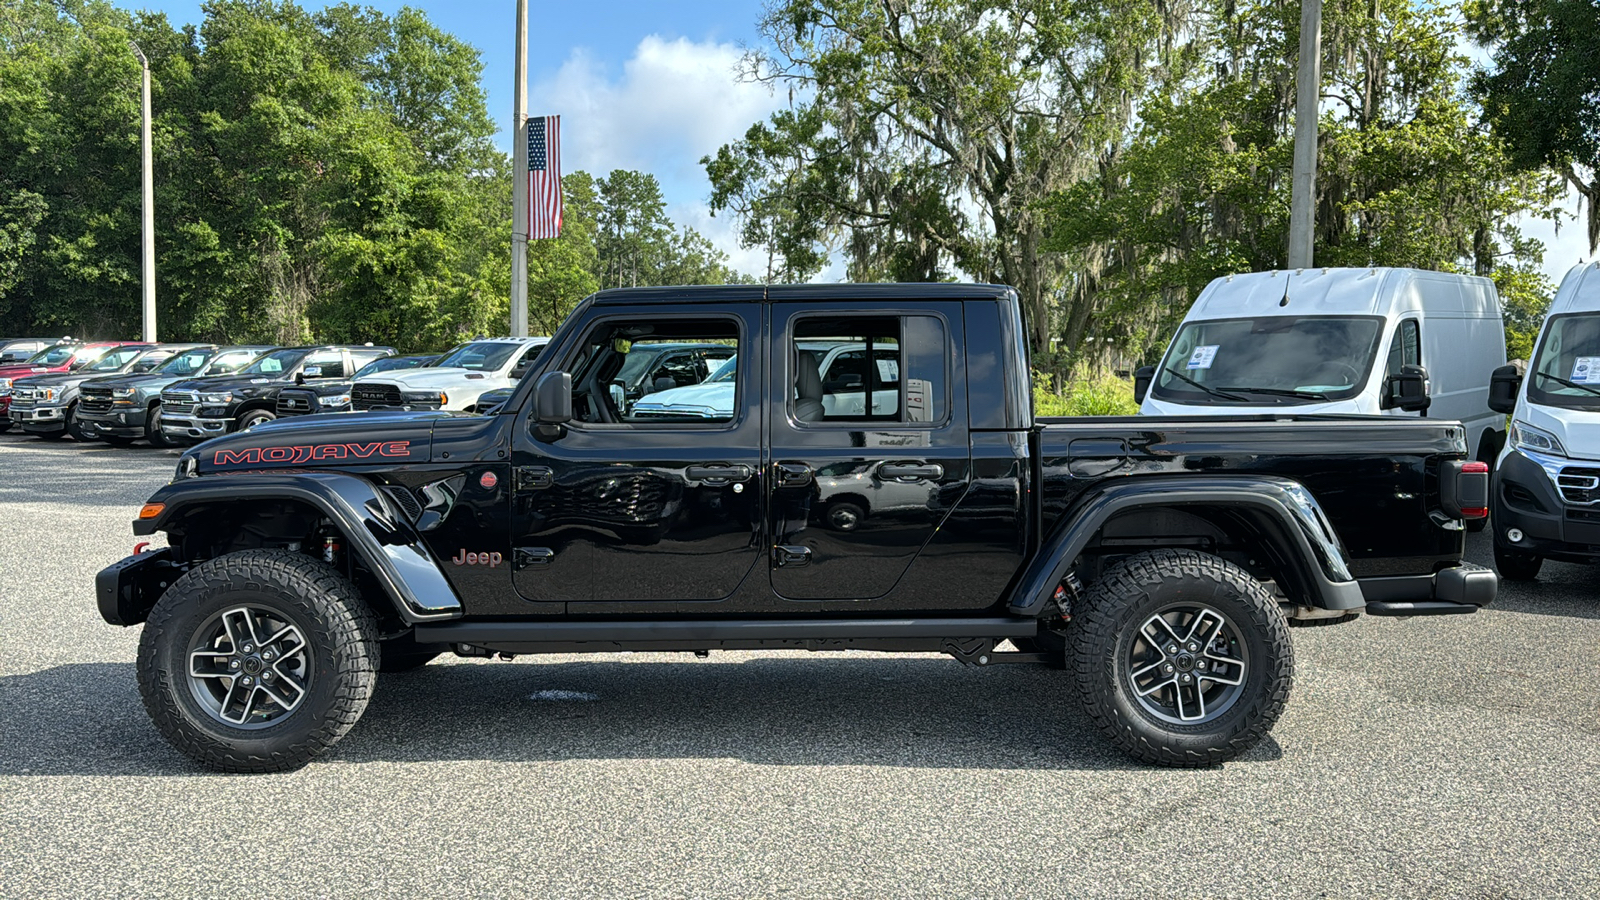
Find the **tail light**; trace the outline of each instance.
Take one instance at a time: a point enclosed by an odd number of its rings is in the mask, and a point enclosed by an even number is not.
[[[1486,518],[1489,513],[1489,464],[1479,461],[1447,461],[1441,471],[1441,505],[1445,513],[1453,518],[1472,519]]]

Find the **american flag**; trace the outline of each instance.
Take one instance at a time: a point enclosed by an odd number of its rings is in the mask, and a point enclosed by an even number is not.
[[[527,124],[529,214],[528,235],[529,239],[552,239],[558,237],[562,221],[562,203],[560,153],[560,116],[530,117]]]

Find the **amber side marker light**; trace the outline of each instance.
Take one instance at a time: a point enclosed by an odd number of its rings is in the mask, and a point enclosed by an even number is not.
[[[139,519],[145,519],[155,518],[160,515],[164,509],[164,503],[147,503],[141,509],[139,513]]]

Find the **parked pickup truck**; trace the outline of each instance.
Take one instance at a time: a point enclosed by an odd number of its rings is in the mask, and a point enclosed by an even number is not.
[[[83,382],[77,417],[87,435],[110,444],[123,446],[144,437],[154,447],[172,446],[162,430],[161,392],[174,383],[193,378],[231,374],[243,368],[263,353],[275,349],[269,346],[246,345],[229,347],[199,346],[173,356],[155,370],[126,375],[102,377]]]
[[[544,337],[497,338],[472,341],[454,348],[434,364],[413,370],[376,373],[357,377],[351,387],[352,406],[356,411],[391,410],[442,410],[475,411],[478,397],[485,391],[511,386],[528,371],[550,339]]]
[[[1468,454],[1459,422],[1355,416],[1035,419],[1019,301],[1006,287],[913,284],[702,287],[605,291],[581,302],[497,415],[396,412],[277,421],[185,451],[171,483],[152,494],[133,525],[137,536],[165,533],[168,547],[123,559],[96,577],[99,612],[112,625],[144,624],[136,671],[145,702],[162,734],[200,763],[235,772],[298,768],[334,744],[360,718],[378,673],[417,667],[442,652],[481,657],[524,653],[776,649],[942,652],[970,666],[1023,662],[1065,666],[1090,720],[1117,746],[1146,763],[1196,767],[1230,760],[1260,740],[1281,714],[1294,669],[1288,626],[1349,622],[1356,617],[1473,613],[1496,596],[1496,574],[1462,562],[1464,518],[1483,515],[1489,476]],[[723,417],[631,417],[609,391],[630,357],[665,343],[712,343],[737,348],[735,404]],[[895,378],[874,366],[860,406],[829,405],[816,356],[798,349],[806,341],[862,344],[868,358],[892,352]],[[860,469],[855,522],[820,519],[821,487]]]
[[[236,431],[244,431],[276,418],[277,393],[285,387],[348,379],[352,373],[373,360],[397,354],[391,346],[323,346],[280,348],[264,354],[235,374],[198,378],[176,383],[161,391],[162,431],[169,441],[186,445]]]
[[[93,441],[94,437],[79,418],[80,394],[82,385],[97,378],[153,371],[173,355],[193,349],[197,344],[124,344],[105,353],[88,365],[72,371],[34,376],[16,381],[9,414],[12,422],[27,432],[45,438],[57,438],[68,435],[79,441]]]
[[[415,355],[386,357],[374,360],[363,366],[347,379],[320,379],[295,386],[286,387],[279,391],[276,403],[276,416],[280,418],[321,413],[352,411],[351,390],[355,379],[385,372],[426,367],[442,358],[437,354]]]

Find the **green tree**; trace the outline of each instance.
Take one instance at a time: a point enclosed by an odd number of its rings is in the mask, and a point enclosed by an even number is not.
[[[1518,164],[1528,168],[1552,167],[1587,201],[1587,236],[1591,254],[1600,248],[1600,63],[1600,5],[1590,0],[1469,0],[1465,7],[1469,33],[1479,44],[1493,48],[1493,68],[1478,70],[1471,84],[1496,132],[1506,144]]]

